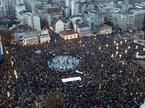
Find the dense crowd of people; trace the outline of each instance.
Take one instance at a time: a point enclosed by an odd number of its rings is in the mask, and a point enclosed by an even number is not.
[[[110,36],[95,36],[93,37],[85,37],[80,39],[64,41],[65,40],[60,40],[46,45],[24,46],[16,46],[8,47],[9,54],[5,55],[10,59],[6,59],[4,63],[0,65],[0,73],[1,78],[0,82],[1,86],[0,105],[1,108],[35,108],[36,106],[39,108],[50,108],[51,104],[48,100],[44,105],[37,105],[36,103],[40,101],[44,101],[50,94],[50,92],[58,91],[64,94],[64,100],[60,105],[51,108],[137,108],[143,103],[145,98],[145,94],[144,90],[145,86],[145,70],[140,65],[132,63],[131,59],[135,57],[136,52],[144,54],[142,47],[132,42],[129,42],[125,40],[117,40]],[[48,64],[48,60],[54,56],[65,52],[77,55],[82,58],[77,68],[77,70],[84,74],[76,73],[76,70],[69,70],[62,72],[56,71],[55,69],[49,68]],[[81,77],[81,81],[72,82],[64,83],[60,80],[63,78],[76,77],[78,76]],[[39,51],[39,53],[35,53]],[[54,100],[54,102],[58,102]]]

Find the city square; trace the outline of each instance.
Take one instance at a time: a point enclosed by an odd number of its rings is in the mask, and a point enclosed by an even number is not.
[[[145,108],[145,0],[0,0],[0,108]]]
[[[13,64],[9,63],[7,68],[2,67],[3,78],[8,80],[3,80],[7,86],[3,86],[2,90],[3,94],[0,101],[7,100],[1,104],[4,108],[6,104],[10,107],[18,106],[31,108],[35,106],[35,102],[44,102],[46,97],[50,95],[48,94],[51,92],[57,91],[64,94],[63,103],[61,103],[59,107],[66,108],[78,108],[103,107],[103,108],[108,107],[114,108],[119,107],[123,108],[124,107],[128,108],[135,107],[139,107],[143,103],[144,99],[144,81],[145,71],[138,65],[126,60],[125,59],[127,55],[123,55],[125,50],[126,49],[130,49],[130,56],[134,56],[135,54],[131,52],[135,50],[134,43],[130,44],[130,47],[128,48],[128,44],[124,39],[124,42],[114,41],[113,43],[113,37],[105,37],[97,36],[93,37],[87,37],[73,40],[69,41],[65,41],[61,40],[54,43],[48,44],[42,46],[40,45],[25,47],[16,46],[8,49],[8,51],[12,53],[13,59],[12,57]],[[74,77],[79,77],[82,79],[79,81],[72,81],[67,83],[63,83],[60,79],[67,78],[72,78]],[[65,70],[68,67],[66,65],[71,65],[75,63],[76,68],[70,69],[73,66],[70,66]],[[37,50],[41,50],[41,54],[36,54]],[[44,105],[51,105],[48,100]],[[140,45],[138,51],[142,52]],[[48,63],[49,59],[54,65]],[[115,49],[117,45],[120,50]],[[60,63],[58,68],[56,63]],[[106,44],[104,44],[104,39],[106,40]],[[73,60],[67,61],[68,58]],[[112,44],[108,44],[111,42],[112,40]],[[64,69],[63,67],[64,65],[66,66]],[[80,64],[77,66],[78,62]],[[80,59],[80,63],[78,59]],[[51,65],[49,68],[49,64]],[[115,52],[118,51],[118,53]]]

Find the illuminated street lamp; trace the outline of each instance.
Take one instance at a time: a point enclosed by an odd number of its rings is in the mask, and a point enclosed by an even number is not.
[[[10,97],[10,92],[7,92],[7,97]]]
[[[122,61],[122,65],[126,64],[124,63],[126,62]]]
[[[118,46],[118,43],[116,43],[116,46]]]
[[[139,52],[136,52],[137,57],[139,54]]]
[[[110,45],[106,44],[106,48],[107,47]]]
[[[120,52],[116,51],[116,55],[118,55],[118,53]]]
[[[83,42],[80,40],[79,43],[80,44]]]
[[[11,60],[11,66],[13,67],[14,62]]]
[[[134,47],[137,49],[138,49],[138,46]]]
[[[113,59],[114,55],[114,54],[112,54],[111,56]]]
[[[119,48],[120,47],[116,47],[117,51]]]
[[[123,56],[120,54],[119,57],[120,58]]]
[[[14,74],[16,79],[18,79],[18,76],[16,70],[14,70]]]
[[[123,42],[121,40],[120,42],[121,46]]]
[[[9,54],[8,50],[6,50],[6,54]]]
[[[129,49],[132,47],[128,46],[128,50]]]
[[[127,43],[127,39],[125,39],[125,43]]]
[[[145,48],[143,48],[143,51],[145,51]]]
[[[99,50],[101,50],[101,46],[100,45]]]
[[[129,52],[127,51],[129,50],[125,50],[125,53]]]

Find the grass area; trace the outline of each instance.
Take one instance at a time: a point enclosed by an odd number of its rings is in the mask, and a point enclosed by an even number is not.
[[[135,63],[136,63],[140,65],[145,69],[145,60],[131,60]]]

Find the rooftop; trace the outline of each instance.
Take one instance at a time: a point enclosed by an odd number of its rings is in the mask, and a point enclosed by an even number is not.
[[[63,35],[65,35],[76,34],[78,33],[72,30],[66,30],[59,33]]]
[[[58,13],[63,12],[63,9],[59,8],[47,8],[46,11],[47,9],[47,13]]]
[[[76,24],[79,28],[88,27],[90,26],[86,23],[84,22],[81,23],[76,23]]]
[[[23,32],[37,32],[37,30],[33,29],[29,26],[25,25],[18,25],[18,26],[10,28],[11,31],[14,32],[20,32],[18,33]]]
[[[101,24],[100,27],[112,27],[109,25],[105,24]]]

